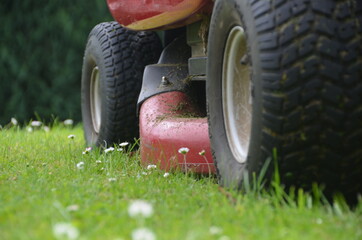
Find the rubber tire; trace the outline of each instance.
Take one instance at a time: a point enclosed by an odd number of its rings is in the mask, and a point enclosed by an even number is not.
[[[135,138],[139,138],[139,133],[138,118],[136,113],[137,107],[137,102],[142,83],[143,73],[145,66],[157,62],[161,52],[161,44],[160,40],[156,34],[152,32],[136,32],[123,28],[116,22],[106,22],[96,25],[89,35],[85,51],[83,64],[81,88],[82,101],[81,103],[84,132],[87,145],[94,146],[101,146],[106,147],[122,141],[134,142]],[[92,71],[95,66],[98,66],[99,72],[100,92],[101,106],[100,127],[98,133],[92,123],[90,84]]]
[[[272,157],[274,150],[277,154],[277,162],[282,181],[286,185],[310,188],[314,182],[325,184],[327,194],[339,191],[349,196],[362,192],[362,183],[359,179],[362,174],[362,100],[362,83],[361,79],[362,59],[362,4],[358,1],[341,1],[275,0],[268,1],[246,0],[218,0],[215,4],[211,22],[208,42],[207,87],[207,95],[209,130],[213,155],[221,185],[241,187],[246,172],[250,177],[253,172],[259,173],[267,158]],[[225,45],[228,34],[234,26],[241,26],[245,31],[250,62],[252,89],[252,127],[247,161],[243,164],[236,161],[230,149],[225,130],[222,101],[222,70]]]

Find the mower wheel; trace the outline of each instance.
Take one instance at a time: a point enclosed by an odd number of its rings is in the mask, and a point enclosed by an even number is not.
[[[327,193],[338,191],[355,194],[362,191],[362,182],[358,180],[362,173],[362,86],[362,45],[362,5],[354,1],[310,1],[302,0],[286,1],[216,0],[210,26],[208,45],[207,86],[208,120],[211,144],[220,182],[224,186],[240,187],[245,176],[251,176],[254,172],[258,175],[267,159],[273,159],[278,167],[282,182],[288,186],[294,185],[309,188],[314,182],[325,184]],[[274,173],[273,167],[269,167],[269,173]]]
[[[86,142],[89,145],[101,146],[105,147],[120,141],[127,141],[132,142],[139,136],[138,119],[136,113],[138,96],[141,88],[144,69],[146,65],[157,62],[161,51],[161,42],[155,33],[151,32],[136,32],[128,30],[122,27],[116,22],[107,22],[96,25],[89,35],[84,57],[82,73],[81,91],[82,99],[82,115]]]

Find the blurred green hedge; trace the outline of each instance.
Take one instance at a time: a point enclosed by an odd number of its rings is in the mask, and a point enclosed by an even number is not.
[[[35,112],[44,120],[51,120],[54,115],[60,119],[71,118],[77,121],[81,120],[80,105],[80,87],[81,69],[84,50],[88,34],[93,27],[100,22],[112,20],[107,8],[106,0],[64,0],[60,1],[38,0],[2,0],[0,6],[0,124],[3,125],[9,122],[11,117],[15,117],[21,122],[28,121],[35,118]]]

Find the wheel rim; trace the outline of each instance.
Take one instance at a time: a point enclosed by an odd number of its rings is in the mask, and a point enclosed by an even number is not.
[[[92,123],[94,131],[95,131],[98,135],[101,124],[101,95],[100,90],[99,71],[98,66],[95,66],[92,71],[91,77],[90,98],[91,115]]]
[[[251,131],[252,107],[250,69],[248,64],[243,64],[242,61],[247,55],[247,50],[246,41],[243,28],[238,25],[231,30],[227,39],[224,55],[222,83],[222,98],[224,122],[227,137],[230,149],[236,161],[243,163],[247,160]]]

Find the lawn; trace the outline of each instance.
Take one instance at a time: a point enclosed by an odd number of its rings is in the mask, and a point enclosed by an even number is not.
[[[117,148],[104,154],[97,150],[87,151],[81,126],[68,127],[61,124],[48,128],[41,126],[30,129],[15,127],[0,130],[0,239],[118,239],[218,239],[222,240],[243,239],[362,239],[362,203],[350,210],[341,200],[328,204],[318,199],[314,199],[300,190],[284,196],[284,200],[274,191],[250,191],[246,194],[238,193],[223,189],[218,186],[215,178],[201,177],[175,172],[168,175],[156,168],[147,169],[139,166],[139,153],[130,154],[130,146],[125,146],[121,152]]]

